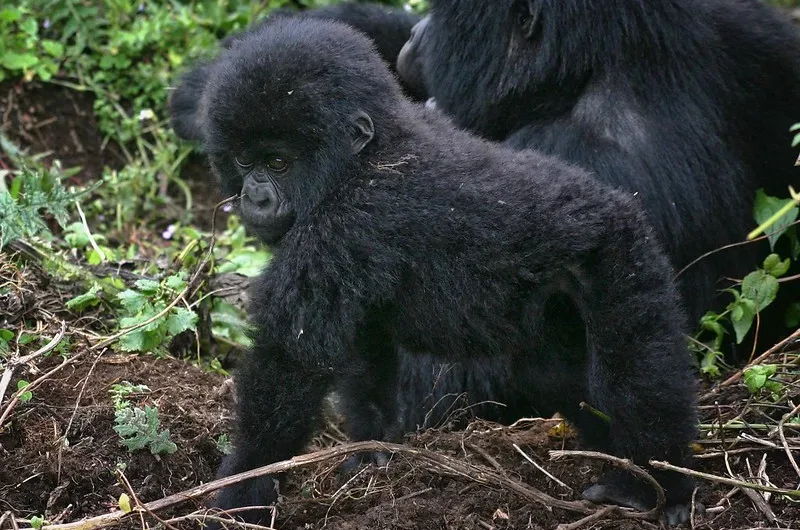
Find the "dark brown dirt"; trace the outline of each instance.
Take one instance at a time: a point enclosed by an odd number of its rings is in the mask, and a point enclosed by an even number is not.
[[[126,491],[113,472],[119,463],[125,463],[125,476],[142,502],[152,501],[211,480],[222,455],[214,443],[219,435],[229,431],[230,388],[223,377],[204,372],[182,361],[140,356],[106,354],[95,363],[90,359],[70,367],[35,392],[33,401],[16,407],[10,423],[0,434],[0,511],[10,511],[19,517],[41,514],[67,521],[104,513],[116,507],[118,497]],[[345,473],[334,461],[289,474],[278,509],[276,528],[399,529],[553,529],[560,523],[575,521],[580,516],[529,503],[507,490],[479,485],[469,478],[446,476],[409,457],[396,456],[386,468],[364,467]],[[548,450],[577,447],[571,436],[566,441],[550,435],[547,422],[535,422],[513,429],[475,422],[462,432],[429,431],[410,436],[407,443],[488,468],[497,467],[508,475],[558,498],[573,499],[582,486],[598,478],[602,466],[587,460],[548,461]],[[112,429],[114,411],[108,391],[112,384],[122,381],[148,385],[152,392],[138,398],[141,404],[158,405],[162,428],[169,428],[178,452],[157,458],[146,451],[128,453]],[[741,492],[737,492],[714,513],[697,516],[696,528],[739,529],[763,526],[766,521]],[[774,486],[794,488],[798,479],[782,452],[754,450],[729,457],[732,472],[748,476],[747,459],[755,472],[762,456],[766,455],[767,473]],[[716,506],[731,488],[702,482],[697,496],[707,507]],[[785,523],[800,520],[800,509],[775,496],[769,503],[777,518]],[[572,492],[548,479],[513,449],[515,443],[547,470],[572,488]],[[698,469],[727,477],[722,457],[697,460]],[[656,528],[648,523],[614,520],[597,523],[593,528]],[[191,502],[172,511],[172,515],[194,511],[200,505]],[[318,436],[310,450],[330,443],[330,435]],[[58,362],[50,360],[36,368],[43,372]],[[124,528],[142,528],[137,519],[131,519]],[[69,443],[59,452],[59,440],[65,433]]]
[[[222,455],[215,446],[215,439],[223,432],[226,410],[221,377],[206,373],[182,361],[125,355],[105,354],[95,364],[90,360],[65,368],[57,377],[35,392],[31,401],[16,408],[10,422],[0,433],[0,511],[10,510],[19,515],[46,514],[50,517],[62,513],[69,520],[107,511],[125,490],[118,484],[114,472],[118,463],[125,463],[125,475],[141,498],[152,500],[210,479]],[[147,385],[151,390],[141,403],[158,406],[161,428],[167,428],[179,451],[171,455],[156,458],[147,451],[128,452],[114,431],[114,409],[109,393],[110,386],[123,381]],[[36,368],[43,372],[58,364],[54,358]],[[59,450],[60,441],[65,434],[68,442]]]
[[[99,179],[105,166],[116,168],[121,167],[125,161],[118,148],[112,144],[106,145],[97,125],[93,110],[94,96],[88,92],[80,92],[52,84],[12,82],[8,81],[0,84],[0,126],[5,134],[20,147],[32,154],[49,153],[43,159],[47,164],[58,158],[64,168],[80,167],[81,171],[75,176],[82,182]],[[0,151],[0,163],[8,164],[8,159]]]

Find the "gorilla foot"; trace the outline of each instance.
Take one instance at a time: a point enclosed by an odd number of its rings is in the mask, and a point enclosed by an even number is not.
[[[248,480],[222,489],[218,491],[212,505],[220,511],[236,510],[229,515],[236,520],[247,523],[268,525],[270,521],[272,513],[270,509],[265,507],[275,504],[278,497],[278,478],[266,476]],[[207,521],[205,530],[216,530],[224,527],[221,523],[214,521]],[[249,506],[259,507],[254,509],[241,509]]]
[[[352,471],[362,466],[372,464],[378,467],[382,467],[387,466],[391,458],[392,453],[385,451],[377,451],[373,452],[356,454],[350,456],[341,464],[340,469],[344,471]]]
[[[614,472],[603,476],[600,482],[585,489],[582,494],[582,498],[598,504],[612,504],[632,508],[642,512],[652,509],[656,503],[656,495],[649,484],[635,479],[626,473]],[[663,520],[667,525],[678,525],[689,521],[692,507],[691,498],[691,488],[685,495],[685,488],[681,487],[682,493],[678,495],[670,494],[675,492],[666,491],[667,497],[664,509]]]

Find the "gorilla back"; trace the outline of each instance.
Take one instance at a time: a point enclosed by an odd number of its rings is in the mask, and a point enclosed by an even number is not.
[[[756,190],[763,187],[772,195],[786,196],[788,185],[800,182],[800,168],[795,167],[789,127],[800,119],[800,40],[795,29],[764,2],[749,0],[661,0],[654,2],[623,0],[431,0],[431,14],[415,28],[397,63],[401,78],[418,90],[427,89],[439,108],[460,126],[515,148],[535,148],[591,170],[600,180],[637,195],[675,267],[682,268],[705,253],[742,240],[753,225],[752,208]],[[713,255],[692,266],[680,279],[684,300],[693,322],[711,308],[722,277],[740,278],[755,268],[767,251],[750,244]],[[768,347],[786,334],[786,327],[762,328],[760,343]],[[761,321],[783,321],[783,315]]]
[[[532,151],[515,151],[481,140],[453,127],[450,121],[404,99],[396,81],[367,38],[342,24],[305,19],[278,19],[267,32],[247,36],[213,63],[208,80],[203,128],[212,169],[230,191],[240,191],[242,216],[250,230],[275,246],[274,261],[251,288],[254,345],[238,371],[238,438],[235,452],[226,458],[219,473],[225,476],[293,456],[303,448],[315,426],[324,396],[335,386],[345,394],[350,431],[355,439],[382,438],[383,418],[396,416],[398,347],[427,352],[443,359],[506,362],[520,400],[546,411],[560,411],[579,429],[586,444],[646,464],[651,457],[682,463],[695,432],[694,387],[683,337],[684,320],[671,279],[671,270],[634,201],[600,183],[581,170]],[[588,499],[644,507],[654,503],[654,493],[628,476],[611,475],[583,493]],[[271,478],[236,484],[220,491],[215,504],[225,509],[270,503],[277,499]],[[692,485],[686,477],[653,471],[667,491],[667,519],[674,522],[687,518]],[[567,338],[545,314],[566,299],[576,309],[581,335]],[[579,408],[583,400],[608,415],[609,423]],[[257,521],[264,511],[243,511],[246,520]]]

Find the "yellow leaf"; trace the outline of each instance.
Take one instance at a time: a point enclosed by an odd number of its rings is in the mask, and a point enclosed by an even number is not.
[[[118,502],[119,508],[125,513],[130,513],[132,510],[129,497],[126,493],[122,493],[119,498]]]

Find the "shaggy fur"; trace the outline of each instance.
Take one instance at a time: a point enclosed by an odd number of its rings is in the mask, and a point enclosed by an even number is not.
[[[242,190],[242,216],[251,231],[275,245],[273,262],[251,288],[254,346],[237,373],[239,435],[234,453],[225,459],[219,474],[225,476],[298,454],[315,428],[324,396],[334,387],[344,393],[351,433],[357,439],[386,437],[386,419],[397,418],[399,348],[424,352],[434,359],[488,365],[493,375],[502,370],[510,384],[502,389],[510,400],[545,415],[559,410],[581,433],[586,446],[632,458],[642,465],[653,457],[682,464],[695,433],[694,384],[684,339],[685,321],[671,277],[673,273],[634,199],[601,183],[582,170],[545,155],[502,147],[455,128],[448,119],[409,101],[367,37],[342,24],[306,19],[276,19],[269,30],[249,35],[219,57],[209,72],[203,128],[211,166],[228,192]],[[627,476],[611,475],[585,492],[587,498],[642,507],[654,503],[652,491]],[[235,485],[220,491],[215,504],[224,509],[272,503],[277,497],[270,478]],[[654,472],[667,491],[669,521],[686,520],[693,484],[684,476]],[[582,400],[610,416],[610,425],[578,407]],[[244,512],[247,521],[257,521],[263,512]],[[477,370],[470,375],[480,383],[486,379]]]
[[[401,9],[373,3],[351,3],[347,2],[312,10],[296,11],[285,9],[272,10],[268,16],[244,31],[229,36],[221,42],[221,47],[227,49],[251,34],[266,30],[273,21],[279,18],[294,17],[310,18],[322,20],[336,20],[347,24],[365,34],[373,40],[381,57],[393,68],[398,54],[408,39],[412,29],[419,20],[419,16]],[[209,71],[209,62],[198,62],[182,78],[170,101],[173,128],[179,137],[202,144],[204,140],[202,126],[205,109],[203,105],[202,94],[206,84]],[[422,100],[424,93],[419,93],[409,88],[405,92],[413,98]]]
[[[800,41],[796,29],[762,1],[738,0],[431,0],[431,14],[418,26],[398,61],[399,74],[419,90],[425,89],[443,112],[452,117],[457,125],[516,149],[535,148],[591,170],[598,179],[633,195],[642,204],[674,266],[679,270],[706,252],[741,240],[753,226],[752,206],[756,190],[763,187],[770,195],[787,196],[787,185],[800,182],[789,126],[800,120]],[[679,284],[692,323],[713,306],[722,277],[741,278],[756,267],[769,249],[752,245],[716,254],[690,267]],[[761,344],[769,346],[786,334],[782,315],[762,317]]]

